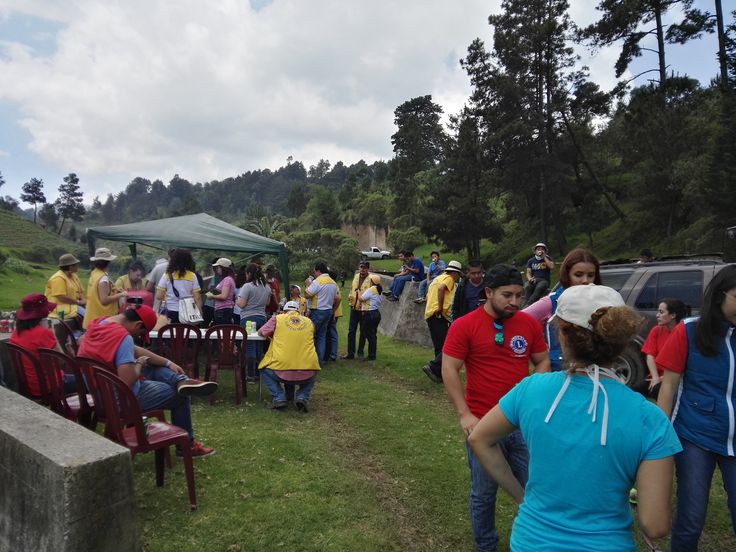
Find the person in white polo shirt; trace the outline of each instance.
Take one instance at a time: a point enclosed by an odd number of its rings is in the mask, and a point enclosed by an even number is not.
[[[318,359],[324,358],[327,333],[330,321],[340,300],[336,282],[329,276],[327,264],[321,261],[314,264],[313,277],[305,280],[305,297],[311,300],[309,317],[315,325],[315,346],[317,351]]]

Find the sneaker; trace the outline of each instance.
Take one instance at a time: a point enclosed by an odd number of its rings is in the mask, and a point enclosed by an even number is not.
[[[215,454],[215,449],[204,446],[203,444],[195,440],[196,441],[192,441],[191,448],[191,454],[193,458],[200,458],[210,456]],[[182,452],[178,447],[176,450],[176,457],[184,457]]]
[[[271,405],[271,409],[276,410],[282,410],[286,409],[287,405],[288,404],[286,400],[274,400]]]
[[[339,357],[343,360],[351,360],[355,358],[353,357],[355,356],[346,354]]]
[[[422,369],[429,379],[438,384],[442,384],[443,382],[441,375],[437,375],[431,368],[429,364],[422,367]]]
[[[203,381],[195,379],[183,380],[177,387],[177,391],[180,395],[187,396],[192,396],[203,397],[208,396],[218,390],[218,383],[210,381]]]
[[[387,300],[391,302],[397,302],[399,299],[396,297],[392,295],[391,295],[387,297]]]
[[[384,296],[388,297],[392,296],[392,292],[390,291],[384,291],[383,294]]]
[[[418,298],[414,300],[415,303],[420,304],[427,302],[425,298]]]
[[[297,411],[303,412],[306,413],[308,412],[308,401],[304,399],[296,399],[295,404]]]

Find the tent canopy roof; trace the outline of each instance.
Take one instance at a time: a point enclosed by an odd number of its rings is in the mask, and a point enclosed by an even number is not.
[[[142,244],[162,248],[175,246],[197,249],[280,254],[285,254],[285,243],[260,236],[220,220],[205,213],[196,214],[120,225],[87,228],[87,234],[91,248],[96,238]]]

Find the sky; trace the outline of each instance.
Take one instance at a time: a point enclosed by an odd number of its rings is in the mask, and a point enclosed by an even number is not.
[[[162,0],[0,0],[0,171],[6,182],[0,193],[18,198],[23,184],[34,177],[43,179],[47,198],[53,201],[64,176],[76,172],[87,201],[121,191],[136,176],[168,182],[176,174],[193,182],[205,182],[263,168],[277,169],[291,156],[308,167],[321,159],[348,164],[392,158],[393,109],[410,98],[430,94],[448,115],[459,112],[471,92],[469,81],[458,61],[477,36],[492,47],[492,30],[486,18],[499,10],[500,0],[349,0],[179,0],[175,3]],[[706,85],[717,74],[716,37],[707,35],[699,41],[667,48],[668,62],[676,73],[690,75]],[[617,47],[592,53],[580,46],[581,63],[589,66],[592,80],[605,89],[613,87]],[[570,17],[581,26],[596,20],[594,0],[571,0]],[[656,66],[653,54],[635,61],[626,78]],[[696,0],[696,4],[710,10],[711,1]]]

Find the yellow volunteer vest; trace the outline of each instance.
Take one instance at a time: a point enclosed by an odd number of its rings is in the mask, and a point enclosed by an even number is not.
[[[277,315],[276,324],[272,340],[268,350],[259,365],[259,369],[268,368],[274,370],[321,370],[314,344],[314,326],[310,319],[294,311],[281,314]]]
[[[348,298],[349,305],[356,310],[368,310],[367,305],[363,302],[361,298],[364,292],[371,287],[372,283],[370,279],[370,274],[367,275],[359,287],[360,276],[357,272],[353,278],[350,295]]]
[[[306,316],[307,312],[307,302],[306,298],[300,296],[299,299],[299,313]]]
[[[443,299],[442,312],[442,316],[448,320],[450,319],[450,314],[452,303],[454,298],[455,282],[450,275],[443,273],[436,277],[429,285],[426,297],[427,301],[425,309],[425,319],[430,318],[437,310],[439,306],[439,296],[438,291],[440,286],[444,284],[447,288]]]
[[[63,270],[59,270],[51,276],[47,282],[45,288],[45,296],[49,302],[56,303],[57,301],[54,295],[52,295],[52,284],[56,287],[61,283],[65,289],[62,294],[75,299],[79,296],[83,296],[83,290],[81,282],[75,274],[68,275]],[[59,318],[58,310],[63,310],[65,318],[71,318],[76,316],[78,312],[77,304],[57,303],[55,309],[49,314],[49,318]]]
[[[332,283],[336,286],[339,295],[339,289],[337,286],[335,281],[327,274],[323,274],[314,280],[322,286]],[[312,310],[316,309],[317,303],[317,299],[318,293],[310,298],[310,309]]]
[[[111,316],[117,314],[119,309],[116,301],[107,305],[102,305],[98,297],[97,286],[102,277],[105,275],[105,272],[99,269],[93,269],[88,282],[86,299],[87,298],[86,310],[83,322],[83,328],[87,329],[90,323],[95,319],[104,316]]]

